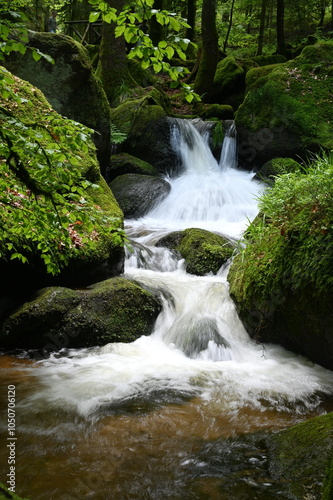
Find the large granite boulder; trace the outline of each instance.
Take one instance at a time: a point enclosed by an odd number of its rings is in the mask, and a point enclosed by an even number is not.
[[[298,57],[285,63],[275,64],[251,69],[246,75],[247,91],[244,101],[239,108],[235,117],[239,140],[239,160],[243,166],[249,168],[260,167],[267,161],[275,157],[308,158],[310,152],[318,152],[322,149],[331,150],[333,146],[333,111],[331,89],[333,81],[333,42],[322,42],[314,45],[305,47]]]
[[[6,60],[5,65],[11,72],[40,89],[55,110],[63,116],[79,122],[94,130],[94,142],[97,148],[97,154],[103,175],[108,165],[111,151],[110,140],[110,111],[108,101],[100,81],[95,77],[88,53],[82,45],[71,38],[61,34],[29,32],[29,39],[26,44],[54,58],[54,65],[42,58],[37,62],[33,59],[29,50],[24,56],[17,52],[10,55]]]
[[[121,277],[116,277],[96,284],[84,290],[77,290],[61,287],[48,287],[39,291],[25,303],[9,315],[2,323],[0,331],[1,346],[9,349],[13,348],[36,349],[40,350],[42,355],[64,348],[88,347],[102,345],[112,342],[131,342],[142,335],[151,333],[154,323],[161,308],[160,302],[150,293],[137,284]]]

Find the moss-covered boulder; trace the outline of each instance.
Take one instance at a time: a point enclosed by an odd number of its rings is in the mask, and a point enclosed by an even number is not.
[[[306,171],[298,171],[276,177],[274,184],[263,196],[260,203],[260,213],[247,229],[244,236],[244,245],[239,255],[234,258],[229,272],[230,292],[236,304],[240,316],[249,334],[258,341],[279,344],[333,371],[333,321],[332,298],[333,289],[332,270],[333,262],[332,221],[333,169],[330,158],[319,158],[312,167],[308,166]]]
[[[288,173],[300,171],[301,165],[292,158],[274,158],[263,165],[255,175],[253,179],[260,180],[266,182],[272,182],[276,176]]]
[[[264,66],[282,63],[287,62],[287,61],[286,57],[281,54],[272,54],[270,55],[261,55],[252,57],[252,60],[259,66]]]
[[[112,110],[111,115],[112,121],[121,132],[127,134],[127,139],[122,145],[122,151],[128,153],[149,163],[161,173],[172,172],[177,164],[177,157],[171,146],[170,138],[171,132],[167,111],[157,99],[154,93],[142,98],[128,100]]]
[[[0,163],[1,176],[6,179],[7,192],[2,194],[2,208],[0,213],[1,239],[0,271],[1,275],[0,296],[13,293],[16,297],[27,289],[36,289],[51,283],[82,286],[118,274],[123,270],[124,255],[123,244],[115,236],[123,224],[123,214],[112,193],[101,174],[94,147],[88,132],[84,142],[77,146],[75,141],[83,135],[86,129],[56,113],[40,91],[30,84],[13,76],[8,88],[15,91],[1,101],[1,107],[12,117],[9,124],[3,116],[0,123],[5,135],[8,128],[19,137],[25,129],[39,132],[36,144],[28,135],[26,147],[17,149],[18,163],[12,162],[11,167],[5,162]],[[64,206],[60,204],[65,202],[64,193],[73,198],[80,182],[86,185],[81,205],[72,204]],[[56,276],[46,269],[50,261],[59,266],[60,273]],[[85,224],[80,223],[80,210],[91,213]],[[18,233],[17,228],[24,224],[25,234]],[[64,229],[61,235],[58,231],[60,219]],[[11,202],[10,196],[17,197],[20,203]],[[41,150],[45,152],[36,160],[34,156]],[[65,181],[78,183],[71,188]],[[69,170],[66,158],[73,160]],[[103,230],[108,219],[110,230]],[[65,237],[70,238],[66,247],[63,243]],[[69,214],[71,205],[76,212]],[[41,216],[33,222],[37,212]],[[16,254],[22,254],[22,259],[18,259]],[[86,243],[82,245],[82,238],[86,238]],[[7,246],[7,239],[12,244]]]
[[[146,175],[134,174],[124,174],[113,180],[110,186],[126,218],[138,218],[144,215],[166,196],[169,192],[171,188],[170,184],[165,180],[161,178]]]
[[[108,101],[100,81],[95,78],[88,53],[82,45],[70,37],[60,34],[30,32],[27,44],[54,58],[54,65],[42,57],[37,63],[32,57],[29,50],[24,56],[14,51],[6,61],[6,66],[11,72],[40,89],[57,112],[66,117],[82,123],[95,131],[94,142],[97,148],[98,158],[103,174],[108,165],[111,151],[110,146],[110,111]]]
[[[204,119],[209,119],[214,118],[220,120],[229,120],[234,118],[234,112],[232,106],[225,104],[205,104],[201,103],[196,107],[196,111],[199,116]]]
[[[111,156],[111,160],[109,172],[109,179],[112,180],[121,175],[128,174],[138,174],[156,176],[160,173],[150,164],[131,155],[127,153],[119,153]]]
[[[312,499],[328,500],[333,498],[333,488],[331,476],[333,453],[333,412],[306,421],[279,432],[269,438],[269,454],[270,474],[276,480],[280,480],[295,500]]]
[[[103,345],[110,342],[131,342],[142,335],[151,334],[154,323],[161,308],[160,302],[150,293],[137,284],[122,277],[117,277],[96,284],[86,290],[74,290],[62,287],[49,287],[41,290],[33,297],[4,320],[1,326],[0,335],[1,345],[6,348],[40,349],[44,354],[66,347],[70,348]]]
[[[210,97],[210,101],[215,103],[231,105],[233,109],[237,109],[241,102],[243,101],[245,89],[245,76],[246,72],[240,63],[232,56],[228,56],[219,62],[216,70],[212,89]]]
[[[331,88],[333,81],[333,42],[322,42],[304,48],[300,56],[290,61],[270,67],[267,73],[267,66],[253,69],[248,73],[252,76],[246,81],[251,82],[244,101],[237,111],[235,119],[240,141],[239,155],[241,163],[251,168],[260,166],[274,157],[308,158],[309,152],[317,152],[322,149],[331,150],[333,146],[333,112]]]
[[[221,236],[202,229],[190,228],[183,231],[171,233],[157,242],[159,246],[163,246],[176,251],[186,260],[186,269],[188,273],[202,276],[211,273],[216,274],[220,268],[231,256],[233,252],[233,247],[230,241]]]

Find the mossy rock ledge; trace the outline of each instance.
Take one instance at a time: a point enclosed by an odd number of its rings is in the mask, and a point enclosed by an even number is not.
[[[333,496],[333,413],[328,414],[308,420],[277,433],[268,438],[269,450],[269,469],[272,477],[283,482],[284,486],[290,493],[292,498],[298,500],[308,499],[319,500],[331,500]]]
[[[27,45],[31,46],[52,57],[56,64],[52,64],[42,57],[37,63],[33,58],[28,50],[24,56],[14,51],[6,61],[6,66],[12,73],[29,82],[41,90],[54,109],[63,116],[79,122],[94,130],[94,142],[97,149],[97,155],[103,175],[109,163],[111,151],[110,138],[110,110],[107,98],[101,83],[94,75],[88,52],[82,45],[68,36],[60,34],[29,32],[29,38]]]
[[[110,167],[108,171],[108,183],[114,179],[118,176],[126,174],[137,174],[157,176],[159,175],[159,172],[150,164],[131,155],[127,153],[118,153],[111,156],[111,160]]]
[[[139,285],[123,277],[115,277],[96,284],[85,290],[77,290],[61,287],[47,287],[37,292],[32,298],[10,315],[2,323],[0,333],[1,345],[8,349],[17,348],[41,350],[43,354],[63,348],[73,348],[103,345],[112,342],[131,342],[143,335],[149,335],[152,331],[156,319],[161,309],[161,304],[159,300]]]
[[[333,111],[331,90],[333,82],[333,42],[322,42],[314,45],[305,47],[300,55],[293,60],[283,63],[251,69],[247,74],[247,91],[244,101],[239,108],[235,117],[239,140],[239,159],[241,164],[249,168],[260,167],[267,161],[275,157],[308,158],[309,152],[316,153],[322,149],[330,151],[333,147]]]
[[[157,246],[164,246],[179,253],[180,256],[185,259],[187,273],[194,274],[200,276],[206,275],[210,273],[216,274],[221,267],[232,255],[234,249],[230,241],[221,236],[203,229],[194,228],[190,228],[183,231],[173,232],[159,240]]]

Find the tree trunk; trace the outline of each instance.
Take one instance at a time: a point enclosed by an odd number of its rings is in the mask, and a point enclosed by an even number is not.
[[[258,42],[257,55],[262,55],[264,34],[266,19],[266,14],[267,0],[262,0],[261,6],[260,21],[259,33],[258,38]]]
[[[158,23],[155,16],[153,16],[150,21],[149,24],[149,34],[154,46],[158,46],[158,44],[162,39],[163,41],[163,36],[164,32],[163,27],[160,23]],[[159,10],[163,10],[164,8],[164,0],[154,0],[153,9]]]
[[[187,22],[190,26],[190,28],[187,28],[186,33],[186,37],[192,41],[194,40],[195,30],[196,10],[196,0],[187,0]]]
[[[123,36],[115,38],[115,23],[108,23],[104,22],[102,28],[102,38],[99,51],[99,61],[97,69],[97,75],[101,80],[108,99],[111,106],[115,106],[119,104],[119,100],[122,94],[125,94],[127,90],[135,84],[128,70],[125,40]],[[124,0],[108,0],[110,7],[116,8],[118,13],[124,8]]]
[[[285,39],[284,30],[284,0],[277,0],[277,8],[276,21],[277,43],[277,53],[279,54],[286,55]]]
[[[218,36],[216,26],[216,0],[203,0],[202,15],[202,53],[197,76],[195,81],[194,90],[197,93],[202,96],[205,95],[204,100],[209,100],[209,94],[212,88],[213,82],[218,61]]]
[[[233,12],[235,0],[232,0],[230,11],[229,22],[228,28],[226,36],[223,47],[223,52],[227,51],[226,50],[227,45],[231,29],[232,25],[233,17]]]

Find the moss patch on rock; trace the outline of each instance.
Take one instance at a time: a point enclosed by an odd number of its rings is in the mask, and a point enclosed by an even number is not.
[[[291,61],[271,67],[264,67],[250,70],[247,82],[251,84],[248,90],[244,101],[236,113],[236,123],[240,141],[243,145],[240,155],[242,160],[250,165],[260,165],[274,157],[306,158],[309,152],[317,152],[322,148],[330,151],[333,147],[333,102],[331,90],[333,74],[332,66],[333,50],[333,42],[323,42],[304,48],[300,56]]]
[[[159,173],[152,165],[131,155],[127,153],[119,153],[111,156],[110,173],[110,179],[112,180],[120,175],[129,174],[137,174],[157,176]]]
[[[279,479],[288,486],[290,493],[297,499],[311,498],[316,499],[332,499],[333,490],[330,481],[330,468],[332,463],[333,447],[333,412],[329,414],[314,418],[277,433],[269,439],[270,447],[270,472],[275,479]]]
[[[39,349],[43,355],[62,348],[87,347],[101,345],[111,342],[131,342],[142,335],[150,334],[157,316],[161,309],[161,304],[154,296],[139,285],[125,278],[117,277],[99,283],[85,290],[74,290],[62,287],[52,287],[43,289],[9,316],[2,324],[0,334],[2,347],[11,348]]]
[[[274,178],[277,176],[289,173],[300,171],[302,168],[300,164],[291,158],[274,158],[263,165],[259,170],[254,177],[254,179],[260,180],[268,182],[274,182]]]
[[[155,100],[147,96],[140,99],[134,99],[126,102],[113,109],[111,115],[112,121],[121,132],[127,134],[127,139],[122,145],[122,151],[128,153],[149,163],[161,173],[171,172],[177,163],[177,156],[171,147],[170,138],[170,126],[166,111],[161,105],[156,104]]]
[[[68,36],[60,34],[30,32],[28,45],[33,47],[50,56],[54,59],[55,65],[42,58],[36,63],[28,50],[24,56],[18,53],[12,53],[6,61],[6,66],[11,72],[40,89],[55,110],[64,116],[79,122],[96,131],[93,139],[98,151],[98,157],[103,173],[108,164],[111,151],[110,146],[110,111],[108,101],[101,83],[94,75],[88,52],[82,45]]]
[[[211,273],[216,274],[220,268],[231,256],[234,249],[230,242],[223,237],[202,229],[190,228],[180,232],[174,232],[163,238],[158,243],[159,246],[164,246],[178,252],[186,260],[186,269],[188,273],[202,276]]]

